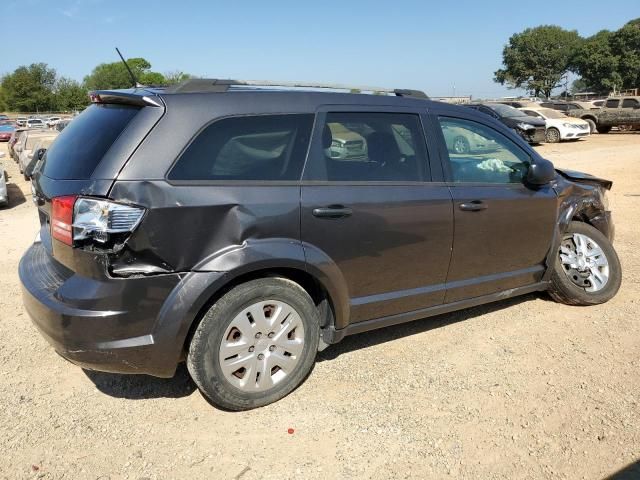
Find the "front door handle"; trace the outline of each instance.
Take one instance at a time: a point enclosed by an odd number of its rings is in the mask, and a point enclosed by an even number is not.
[[[351,216],[353,212],[351,208],[348,208],[341,205],[331,205],[331,206],[320,208],[314,208],[312,213],[315,217],[324,218],[343,218]]]
[[[459,206],[460,210],[467,211],[479,211],[484,210],[488,208],[488,205],[483,202],[479,200],[474,200],[472,201],[459,204]]]

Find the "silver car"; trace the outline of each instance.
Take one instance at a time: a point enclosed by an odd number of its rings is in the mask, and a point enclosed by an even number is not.
[[[0,152],[0,207],[8,206],[9,199],[6,181],[6,174],[2,160],[5,156],[5,152]]]

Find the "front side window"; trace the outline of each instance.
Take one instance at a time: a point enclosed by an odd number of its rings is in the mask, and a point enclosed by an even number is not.
[[[619,100],[617,99],[611,99],[606,101],[605,107],[610,108],[617,108],[619,103]]]
[[[428,164],[424,137],[418,115],[410,114],[361,112],[347,112],[343,113],[327,113],[325,122],[322,128],[322,150],[314,152],[309,179],[329,181],[379,181],[408,182],[423,181],[431,178],[427,171]]]
[[[202,130],[185,150],[168,175],[169,180],[215,180],[239,180],[294,181],[300,179],[314,118],[313,114],[287,114],[232,117],[220,120],[210,124]]]
[[[631,99],[624,99],[622,104],[622,108],[637,108],[640,106],[640,102],[637,101],[639,100]]]
[[[511,183],[522,183],[530,165],[530,159],[528,154],[513,142],[495,130],[479,123],[461,119],[445,117],[440,117],[439,121],[447,148],[452,182],[473,182],[506,184]]]

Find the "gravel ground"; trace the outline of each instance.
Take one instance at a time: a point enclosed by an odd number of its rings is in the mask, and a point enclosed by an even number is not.
[[[29,184],[23,181],[12,161],[7,159],[13,205],[0,213],[0,478],[133,479],[150,478],[277,479],[428,478],[509,479],[604,478],[640,460],[640,336],[639,170],[640,134],[595,135],[587,141],[538,147],[556,165],[582,170],[614,180],[611,202],[617,226],[616,246],[624,269],[623,288],[607,305],[585,308],[561,306],[541,294],[528,296],[352,337],[322,353],[310,378],[290,396],[273,405],[246,413],[229,413],[215,409],[198,393],[183,367],[172,380],[86,372],[58,357],[33,327],[22,307],[17,274],[18,260],[37,232],[37,214],[29,198]],[[628,478],[640,478],[640,470],[634,472]]]

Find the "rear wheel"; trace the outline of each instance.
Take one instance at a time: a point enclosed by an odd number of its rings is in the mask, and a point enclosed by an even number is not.
[[[591,119],[587,119],[583,119],[587,122],[589,126],[590,133],[593,134],[596,130],[596,123]]]
[[[556,143],[560,142],[560,134],[559,130],[553,127],[546,129],[545,138],[547,143]]]
[[[593,305],[603,303],[613,298],[619,289],[621,282],[621,266],[617,255],[609,240],[597,229],[585,223],[579,222],[571,222],[562,240],[551,277],[550,295],[558,302],[570,305]]]
[[[228,410],[246,410],[266,405],[281,399],[297,387],[309,373],[314,363],[319,341],[319,316],[317,308],[305,290],[295,283],[283,278],[275,277],[254,280],[235,287],[214,304],[204,317],[195,332],[189,347],[187,363],[190,374],[200,389],[215,405]]]

